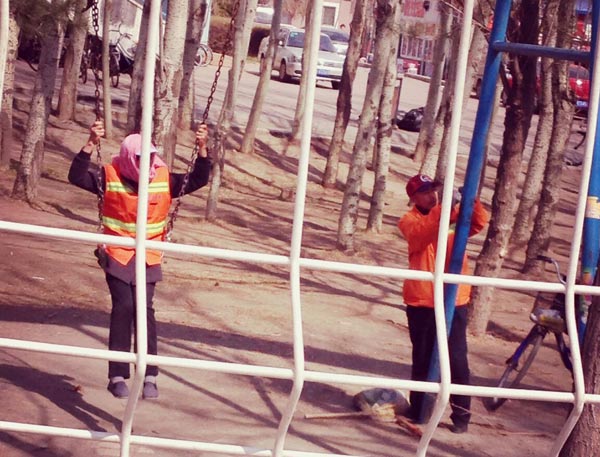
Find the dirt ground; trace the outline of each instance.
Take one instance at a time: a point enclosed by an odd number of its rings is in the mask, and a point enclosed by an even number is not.
[[[157,288],[155,303],[159,325],[159,354],[208,361],[293,368],[293,359],[289,272],[284,267],[170,254],[165,263],[165,279]],[[110,305],[107,288],[89,244],[3,231],[0,247],[2,281],[0,285],[0,337],[102,349],[106,348]],[[313,371],[408,379],[410,375],[410,348],[400,282],[389,278],[303,269],[301,283],[306,369]],[[291,385],[290,381],[163,366],[159,379],[160,399],[138,402],[133,434],[271,449]],[[228,153],[217,221],[209,224],[203,218],[207,188],[184,198],[173,241],[194,245],[287,255],[291,238],[298,151],[286,148],[285,141],[262,131],[254,154]],[[113,398],[106,390],[106,361],[0,348],[0,420],[117,433],[127,403]],[[43,173],[36,204],[32,206],[10,198],[26,117],[26,103],[17,104],[13,160],[0,181],[0,212],[2,220],[93,232],[98,221],[94,196],[67,184],[67,172],[71,159],[85,142],[93,114],[82,107],[76,123],[60,123],[53,115],[49,121]],[[302,257],[392,267],[407,267],[406,246],[396,229],[396,220],[408,207],[403,185],[418,168],[400,147],[393,153],[383,233],[375,234],[359,230],[356,254],[349,256],[334,249],[342,190],[324,190],[319,184],[325,164],[326,141],[314,139],[310,163],[302,251]],[[291,450],[320,453],[383,456],[413,455],[419,442],[400,428],[366,419],[304,419],[306,413],[353,411],[352,396],[367,386],[307,382],[284,448]],[[454,435],[448,429],[448,410],[429,447],[429,456],[547,456],[568,411],[564,404],[510,400],[495,413],[487,413],[478,397],[473,400],[473,420],[468,434]],[[504,361],[530,327],[531,294],[496,290],[489,334],[469,340],[473,384],[492,385],[502,372]],[[0,431],[0,455],[4,457],[118,456],[116,443]],[[523,384],[534,389],[569,390],[572,381],[548,338]],[[563,195],[551,250],[564,263],[569,247],[580,168],[565,166]],[[132,445],[132,456],[218,455],[205,450],[184,451]],[[501,275],[521,278],[522,249],[510,249]],[[192,135],[181,134],[177,153],[182,160],[190,156]],[[30,92],[25,68],[17,81],[17,96],[24,101]],[[103,141],[104,160],[114,153],[124,132],[119,129],[114,140]],[[495,169],[488,166],[483,202],[490,203]],[[483,234],[469,244],[472,260],[481,247]],[[361,204],[360,227],[364,227],[368,205],[366,194]],[[344,153],[340,177],[345,176],[350,154]],[[363,189],[370,193],[373,175],[368,171]]]

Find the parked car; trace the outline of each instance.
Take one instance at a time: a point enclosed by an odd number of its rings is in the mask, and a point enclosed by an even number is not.
[[[329,26],[321,26],[321,33],[326,34],[330,38],[338,53],[345,56],[347,52],[350,37],[348,33],[342,30]]]
[[[274,58],[273,68],[278,70],[279,76],[279,80],[283,82],[301,78],[302,72],[302,63],[305,31],[291,26],[283,26],[280,31],[278,44]],[[339,89],[343,66],[344,57],[339,55],[336,50],[329,37],[325,34],[321,34],[317,66],[317,81],[329,81],[334,89]],[[262,62],[266,55],[269,37],[264,37],[260,44],[258,55],[261,61],[261,70],[264,66]]]
[[[570,88],[575,98],[575,108],[577,113],[581,115],[586,115],[589,103],[590,81],[590,75],[588,69],[578,64],[573,63],[569,65],[568,71],[569,83]],[[538,62],[537,71],[536,96],[534,100],[536,113],[538,110],[538,102],[541,89],[541,82],[540,78],[541,72],[539,60]],[[482,74],[483,68],[481,72],[477,77],[473,89],[475,92],[476,98],[480,98]],[[512,76],[508,68],[504,66],[507,81],[510,87],[512,81]],[[503,89],[501,96],[501,100],[502,104],[506,104],[507,100],[507,95]]]

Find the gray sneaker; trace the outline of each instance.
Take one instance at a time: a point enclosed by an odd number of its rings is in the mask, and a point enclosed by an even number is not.
[[[123,399],[128,398],[129,394],[129,390],[127,384],[123,381],[119,381],[115,382],[109,382],[107,389],[114,397]]]
[[[144,382],[142,396],[143,399],[154,399],[158,398],[159,394],[158,391],[157,386],[155,383],[149,382]]]

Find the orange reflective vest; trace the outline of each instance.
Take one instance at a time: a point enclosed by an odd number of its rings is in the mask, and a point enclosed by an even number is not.
[[[105,234],[123,236],[135,238],[136,234],[136,221],[138,198],[137,190],[133,188],[121,179],[120,169],[112,165],[104,165],[106,184],[104,194],[102,213],[102,221]],[[168,214],[171,203],[171,197],[169,185],[169,173],[167,167],[161,167],[156,170],[156,175],[149,184],[147,225],[146,240],[162,240],[166,226]],[[121,246],[106,246],[106,250],[110,257],[123,265],[127,265],[135,254],[135,249]],[[146,249],[146,264],[151,265],[160,264],[162,257],[162,251]]]
[[[437,205],[426,215],[422,214],[415,206],[398,221],[398,227],[408,243],[409,269],[418,270],[433,272],[435,267],[435,257],[437,249],[437,239],[440,223],[441,205]],[[404,303],[411,306],[434,307],[434,302],[433,282],[429,281],[412,280],[406,279],[403,288]],[[489,214],[479,200],[475,200],[469,236],[473,236],[481,231],[489,221]],[[455,306],[460,306],[468,304],[470,300],[471,286],[466,284],[462,284],[458,286]],[[458,216],[458,208],[453,208],[451,215],[451,224],[448,235],[447,258],[448,263],[454,240],[454,224]],[[461,274],[469,274],[466,256],[463,261]]]

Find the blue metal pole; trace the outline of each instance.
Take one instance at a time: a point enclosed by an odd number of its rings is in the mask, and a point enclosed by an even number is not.
[[[484,159],[487,136],[490,128],[495,100],[495,90],[501,65],[501,53],[489,46],[483,73],[480,99],[477,112],[464,185],[462,198],[448,271],[452,273],[460,273],[466,248],[474,204]],[[490,36],[490,43],[505,41],[512,0],[498,0],[494,12],[494,20]],[[448,332],[450,331],[454,315],[457,290],[458,286],[454,284],[445,284],[445,313]],[[431,357],[428,380],[435,382],[439,381],[440,374],[438,346],[436,341]],[[431,405],[431,396],[425,396],[420,418],[422,422],[430,415]]]
[[[593,155],[590,180],[588,192],[588,200],[583,231],[581,270],[581,284],[593,284],[596,273],[599,256],[600,218],[600,160],[599,143],[600,132],[597,126],[594,141]],[[582,345],[585,332],[588,310],[591,303],[591,296],[584,296],[578,302],[577,317],[579,341]],[[594,57],[600,8],[600,0],[593,0],[592,7],[592,32],[590,66],[590,80],[594,64]]]

